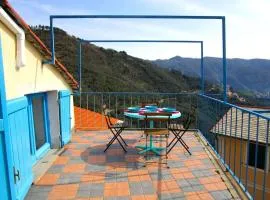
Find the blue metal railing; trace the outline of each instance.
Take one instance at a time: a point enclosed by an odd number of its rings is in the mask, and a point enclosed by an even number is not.
[[[124,109],[133,106],[137,106],[143,103],[157,103],[162,107],[174,107],[185,115],[186,113],[190,112],[192,106],[196,108],[196,114],[194,117],[194,123],[192,128],[196,128],[207,141],[212,149],[223,164],[250,199],[269,199],[270,178],[269,167],[269,124],[270,118],[260,113],[219,100],[217,95],[207,96],[202,94],[192,93],[153,93],[131,92],[83,92],[74,94],[75,105],[85,110],[92,111],[95,113],[101,113],[104,104],[111,110],[115,111],[114,117],[123,120],[128,120],[123,114]],[[92,119],[89,123],[91,128],[100,128],[106,126],[104,120],[101,124]],[[141,129],[141,124],[137,119],[130,122],[133,129]],[[79,115],[76,119],[76,124],[82,124],[85,119]]]
[[[214,98],[204,95],[199,95],[198,102],[198,129],[208,142],[218,157],[245,192],[250,199],[269,199],[270,195],[269,188],[270,184],[269,165],[269,124],[270,118],[264,115]]]
[[[84,112],[87,111],[93,111],[92,115],[96,113],[102,114],[102,106],[105,105],[108,109],[113,111],[113,117],[114,117],[120,120],[127,121],[130,123],[131,128],[135,129],[139,129],[142,127],[141,120],[130,119],[125,116],[123,111],[129,107],[134,106],[139,106],[144,103],[157,103],[161,107],[173,107],[181,111],[182,115],[184,115],[189,112],[192,106],[197,107],[197,93],[158,93],[128,92],[83,92],[81,93],[75,93],[74,98],[75,106],[82,108],[77,114],[76,118],[76,122],[77,128],[85,129],[89,128],[98,129],[106,126],[104,119],[99,123],[100,118],[92,116],[92,120],[86,124],[84,120],[90,118],[90,112]],[[193,127],[196,128],[196,116],[195,114],[194,119]],[[85,114],[89,113],[87,117],[83,116],[83,112],[85,116]]]

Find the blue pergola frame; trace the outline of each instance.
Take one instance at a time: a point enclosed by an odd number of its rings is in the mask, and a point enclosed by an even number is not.
[[[51,45],[52,59],[44,63],[49,64],[55,64],[55,52],[54,33],[53,20],[56,19],[169,19],[173,20],[177,19],[181,19],[208,20],[221,20],[222,30],[222,49],[223,71],[223,101],[226,102],[227,100],[227,73],[226,52],[226,33],[225,16],[191,16],[171,15],[51,15],[50,18],[50,25]],[[204,80],[204,73],[202,79]]]
[[[200,57],[200,65],[201,83],[201,94],[204,94],[204,60],[203,56],[204,54],[203,49],[204,49],[203,45],[203,41],[191,40],[79,40],[79,48],[78,52],[79,56],[78,62],[79,80],[79,90],[81,94],[81,89],[82,71],[82,44],[85,43],[193,43],[200,44],[200,52],[201,50]]]

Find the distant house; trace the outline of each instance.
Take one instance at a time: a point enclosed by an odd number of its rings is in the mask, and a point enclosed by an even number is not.
[[[215,136],[215,145],[218,152],[225,161],[225,162],[230,164],[230,169],[239,177],[241,177],[241,180],[245,185],[246,181],[246,172],[247,174],[247,182],[249,191],[252,195],[253,191],[254,169],[256,165],[256,199],[262,199],[263,189],[264,171],[266,166],[266,199],[270,199],[270,144],[269,125],[265,119],[258,118],[254,115],[243,112],[239,112],[236,108],[230,108],[210,130]],[[257,156],[257,163],[255,163],[256,149],[256,141],[258,137]],[[268,144],[268,149],[266,145],[266,144]],[[268,133],[268,139],[267,136],[267,131]]]
[[[1,44],[0,48],[1,52],[0,59],[0,89],[1,98],[0,117],[2,120],[0,126],[1,130],[0,135],[0,199],[23,199],[29,189],[33,179],[32,167],[51,149],[55,149],[60,148],[70,141],[72,131],[74,126],[73,99],[71,95],[73,89],[77,88],[77,82],[63,65],[57,60],[55,65],[42,63],[50,58],[50,52],[40,39],[33,33],[27,24],[10,5],[7,1],[2,1],[0,9],[0,38]]]

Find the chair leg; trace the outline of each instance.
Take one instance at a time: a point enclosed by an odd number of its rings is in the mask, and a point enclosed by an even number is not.
[[[168,143],[169,135],[167,135],[166,138],[166,148],[165,146],[166,150],[166,156],[165,154],[166,158],[166,164],[167,168],[171,168],[168,166]]]
[[[119,139],[118,138],[123,130],[124,129],[120,129],[115,133],[110,129],[114,136],[111,140],[107,145],[106,149],[103,151],[106,152],[108,148],[112,145],[115,140],[117,140],[120,145],[125,152],[128,152],[126,150]]]
[[[190,155],[192,155],[190,151],[189,152],[189,148],[188,146],[184,141],[182,138],[183,136],[186,132],[186,130],[184,130],[184,131],[179,137],[180,132],[178,133],[174,131],[171,132],[175,135],[175,137],[170,143],[168,146],[169,148],[170,146],[174,140],[178,140],[174,142],[173,146],[169,149],[168,153],[174,148],[177,143],[178,142],[182,143],[181,144],[186,150]]]
[[[176,135],[179,135],[180,133],[181,132],[177,133],[176,131],[172,130],[171,131],[175,136],[171,141],[168,146],[169,147],[172,143],[173,145],[173,143],[176,139]]]
[[[116,133],[120,131],[120,133],[125,129],[123,128],[119,128],[117,129],[115,128],[113,129]],[[125,145],[126,146],[128,146],[120,134],[119,135],[119,136],[121,140]],[[115,138],[115,134],[113,132],[114,136],[113,138]],[[112,131],[110,128],[111,132],[112,132]]]
[[[117,130],[115,134],[114,131],[111,130],[112,134],[114,135],[112,139],[108,142],[107,146],[111,145],[115,140],[121,132],[120,128],[118,131]]]
[[[148,156],[148,151],[146,151],[145,154],[144,158],[145,156],[145,160],[144,167],[146,167]],[[148,147],[148,135],[147,134],[145,135],[146,139],[146,150]]]
[[[119,135],[120,138],[125,145],[126,146],[128,146],[125,141],[122,137],[123,136]]]
[[[185,144],[184,144],[182,139],[181,138],[179,139],[174,143],[172,147],[169,148],[168,152],[169,154],[171,150],[176,146],[177,142],[180,142],[181,144],[190,155],[192,155],[190,151],[189,152],[189,147],[185,146]]]
[[[184,142],[185,141],[181,138],[178,139],[181,140],[182,144],[188,149],[189,149],[189,146]]]

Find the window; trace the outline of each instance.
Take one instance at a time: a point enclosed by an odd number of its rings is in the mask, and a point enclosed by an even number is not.
[[[265,154],[267,153],[266,150],[266,146],[264,145],[258,144],[257,161],[257,168],[265,170],[264,169],[266,160],[265,159]],[[249,146],[249,152],[248,159],[249,157],[248,164],[250,166],[256,167],[255,166],[255,161],[256,147],[256,143],[250,143]]]

